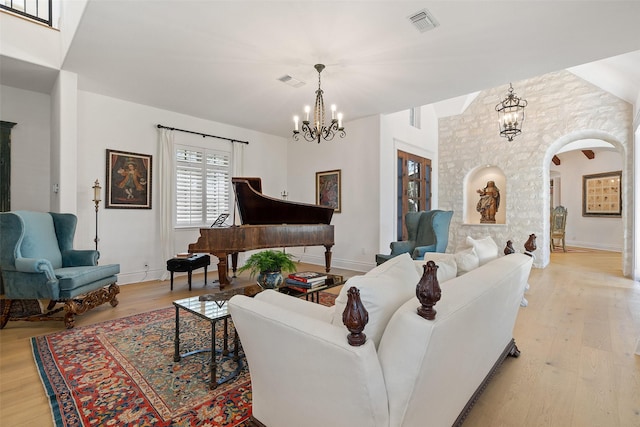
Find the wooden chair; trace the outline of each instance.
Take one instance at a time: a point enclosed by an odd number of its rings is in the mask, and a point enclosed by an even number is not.
[[[562,248],[564,252],[566,252],[565,239],[565,230],[567,215],[567,209],[562,206],[558,206],[553,209],[551,216],[550,227],[550,241],[551,251],[555,250],[555,240],[561,240]]]

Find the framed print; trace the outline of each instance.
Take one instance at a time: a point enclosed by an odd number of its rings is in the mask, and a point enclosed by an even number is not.
[[[622,198],[621,171],[616,171],[612,172],[590,175],[583,175],[583,216],[610,217],[621,217],[622,207]]]
[[[332,170],[334,171],[316,172],[316,204],[323,206],[333,207],[336,213],[341,213],[341,170]]]
[[[152,189],[151,185],[152,169],[152,156],[128,152],[107,149],[106,172],[106,195],[105,208],[112,208],[143,209],[152,209],[151,200]]]

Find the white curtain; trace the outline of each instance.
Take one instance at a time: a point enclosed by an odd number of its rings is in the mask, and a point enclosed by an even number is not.
[[[242,177],[244,172],[244,148],[246,144],[239,142],[232,142],[232,177]],[[236,209],[235,192],[231,191],[231,192],[233,198],[232,203],[233,219],[233,224],[236,225],[238,224],[236,214]]]
[[[163,259],[167,260],[175,257],[173,229],[173,218],[172,220],[174,201],[173,181],[174,169],[174,135],[173,131],[166,129],[160,129],[159,138],[160,156],[160,168],[159,172],[160,180],[160,240],[162,251]],[[167,280],[170,272],[166,271],[162,275],[161,280]]]

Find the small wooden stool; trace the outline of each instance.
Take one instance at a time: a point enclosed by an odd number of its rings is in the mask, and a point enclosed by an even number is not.
[[[167,270],[171,272],[171,290],[173,290],[173,284],[174,272],[188,272],[188,281],[189,289],[191,292],[192,271],[204,267],[204,283],[207,284],[207,268],[210,264],[210,256],[206,254],[195,254],[185,258],[173,258],[167,261]]]

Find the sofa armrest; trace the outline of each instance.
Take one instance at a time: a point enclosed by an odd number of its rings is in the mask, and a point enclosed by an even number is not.
[[[324,321],[330,323],[334,312],[334,307],[329,307],[299,298],[296,298],[270,289],[259,293],[254,298],[274,305],[286,310]]]
[[[44,259],[28,258],[16,258],[15,263],[16,270],[20,272],[27,273],[45,273],[48,281],[52,282],[56,282],[57,280],[54,270],[49,260]]]
[[[63,267],[88,266],[96,266],[99,258],[99,252],[95,250],[63,250],[62,253]]]
[[[390,246],[392,255],[396,255],[404,253],[410,253],[414,247],[415,243],[414,241],[398,241],[394,242],[391,242]]]
[[[251,374],[253,401],[253,415],[265,425],[283,427],[323,427],[337,425],[372,426],[388,426],[388,406],[384,380],[373,342],[369,341],[358,347],[350,346],[347,342],[347,329],[282,307],[260,299],[237,295],[229,299],[229,309],[244,350]],[[310,413],[310,404],[323,410]]]

